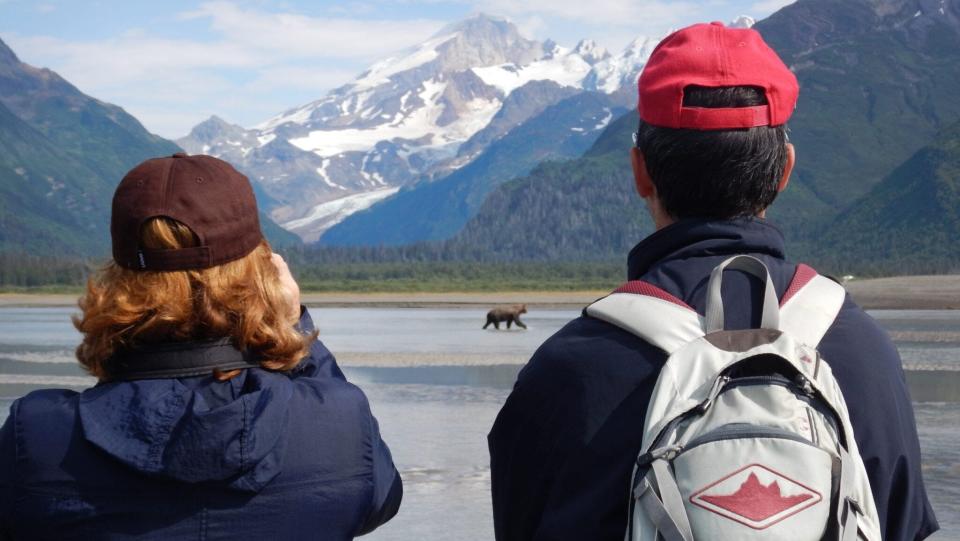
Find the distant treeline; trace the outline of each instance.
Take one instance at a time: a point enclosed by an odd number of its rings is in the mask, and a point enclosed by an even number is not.
[[[886,255],[881,258],[865,256],[857,258],[856,253],[823,253],[819,251],[813,253],[808,257],[800,258],[820,270],[837,276],[852,275],[862,278],[893,276],[954,274],[960,274],[960,252],[952,257],[937,253],[931,254],[921,250],[911,253]]]
[[[626,278],[626,253],[606,254],[591,261],[523,261],[521,252],[509,253],[506,259],[492,259],[481,250],[453,249],[448,241],[407,246],[349,247],[301,247],[281,249],[304,290],[311,291],[458,291],[607,289],[616,286]],[[792,259],[809,263],[822,272],[839,276],[850,274],[862,278],[897,275],[960,273],[960,259],[925,253],[887,254],[881,259],[853,253],[829,253],[829,247],[797,243],[790,246],[789,254]],[[0,252],[0,288],[7,290],[44,289],[63,287],[74,289],[82,287],[91,271],[102,264],[103,260],[50,257]]]
[[[83,286],[92,267],[92,263],[82,259],[38,256],[18,253],[0,253],[0,285],[8,289],[23,288],[34,288],[44,286]]]
[[[624,263],[615,261],[550,263],[546,262],[507,262],[445,261],[440,253],[426,248],[298,249],[284,252],[303,290],[309,291],[480,291],[515,290],[576,290],[613,288],[625,279]],[[0,289],[8,291],[40,290],[45,291],[78,290],[85,284],[87,277],[104,261],[48,257],[0,252]]]
[[[569,290],[604,290],[614,288],[625,280],[624,264],[617,262],[571,262],[555,263],[533,262],[499,262],[410,261],[404,262],[356,263],[323,263],[309,262],[291,263],[302,289],[314,291],[469,291]]]

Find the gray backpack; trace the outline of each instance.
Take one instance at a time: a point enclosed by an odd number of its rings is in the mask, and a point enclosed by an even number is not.
[[[838,315],[846,294],[841,286],[801,264],[782,300],[778,300],[766,266],[751,256],[734,256],[715,268],[708,283],[705,318],[665,291],[644,282],[630,282],[587,308],[587,314],[625,329],[669,354],[651,397],[643,427],[643,440],[633,473],[627,541],[739,540],[744,539],[881,541],[878,516],[866,472],[855,441],[844,399],[828,363],[815,348]],[[766,283],[761,329],[726,331],[720,293],[724,269],[748,271]]]

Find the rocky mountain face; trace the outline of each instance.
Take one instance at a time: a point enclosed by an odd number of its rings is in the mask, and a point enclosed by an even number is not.
[[[114,188],[128,170],[146,158],[173,154],[181,150],[177,145],[150,133],[133,117],[120,108],[86,95],[51,70],[33,67],[20,61],[11,49],[0,40],[0,252],[16,252],[48,256],[85,257],[106,255],[109,250],[109,213]],[[264,230],[278,244],[290,244],[298,240],[268,220],[263,221]]]
[[[597,91],[582,91],[545,108],[541,113],[522,123],[491,143],[479,156],[465,166],[436,181],[417,184],[370,208],[352,215],[326,232],[320,242],[327,245],[403,245],[425,240],[440,240],[452,237],[477,213],[489,193],[502,183],[526,174],[542,161],[574,158],[586,151],[613,119],[628,109],[616,97]]]
[[[636,42],[619,55],[612,55],[592,42],[584,41],[572,49],[524,38],[512,23],[481,14],[446,28],[420,45],[397,56],[376,63],[350,83],[330,92],[325,98],[291,110],[247,131],[214,118],[202,123],[178,143],[191,152],[205,152],[229,159],[252,177],[275,202],[270,216],[308,241],[317,240],[323,232],[347,216],[395,193],[402,187],[442,178],[477,158],[487,146],[513,128],[569,95],[571,90],[593,90],[613,94],[624,82],[636,77],[654,42]]]

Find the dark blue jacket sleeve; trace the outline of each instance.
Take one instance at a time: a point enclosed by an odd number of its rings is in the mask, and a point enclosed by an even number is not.
[[[544,539],[622,539],[627,521],[627,503],[632,465],[641,444],[643,414],[664,355],[628,332],[591,318],[577,318],[541,346],[521,372],[488,437],[495,533],[497,541]]]
[[[371,532],[394,517],[399,509],[403,493],[401,477],[395,466],[389,449],[380,434],[378,424],[364,396],[364,407],[369,421],[368,434],[371,450],[373,493],[370,512],[355,534],[359,536]],[[304,376],[309,377],[329,377],[347,381],[331,352],[318,340],[314,340],[307,355],[294,371],[294,377]],[[301,305],[301,317],[296,329],[305,334],[315,333],[315,326],[306,308]]]
[[[402,480],[393,462],[390,451],[380,435],[378,424],[372,413],[369,418],[372,444],[373,494],[371,510],[364,522],[357,531],[356,535],[363,535],[372,531],[394,517],[399,509],[403,495]]]
[[[575,413],[572,401],[558,401],[552,390],[556,389],[551,381],[536,377],[538,365],[553,363],[549,351],[542,346],[521,373],[513,390],[499,413],[488,437],[491,473],[491,483],[495,537],[499,541],[533,539],[554,482],[555,473],[567,455],[559,433],[569,429],[561,420]],[[556,372],[550,380],[559,379]]]
[[[913,410],[899,353],[886,332],[868,315],[848,299],[836,321],[818,347],[830,365],[844,394],[860,453],[865,464],[878,510],[884,539],[888,541],[912,541],[926,538],[939,528],[926,494],[921,469],[921,454]]]
[[[0,430],[0,540],[6,541],[12,538],[13,521],[14,515],[13,509],[15,494],[15,478],[17,455],[17,449],[15,429],[18,403],[14,402],[11,407],[9,416]]]

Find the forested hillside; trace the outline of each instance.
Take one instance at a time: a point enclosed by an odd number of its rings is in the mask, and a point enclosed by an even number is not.
[[[630,247],[653,230],[643,202],[635,191],[629,164],[628,151],[631,134],[636,124],[635,113],[627,113],[606,130],[592,151],[582,158],[561,162],[547,162],[540,165],[527,177],[506,184],[491,194],[476,217],[449,243],[453,252],[477,251],[497,260],[598,260],[623,258]]]
[[[63,153],[50,140],[14,115],[0,102],[0,252],[20,250],[38,254],[59,254],[77,257],[103,249],[104,242],[95,238],[96,222],[106,220],[110,201],[98,201],[90,195],[108,189],[101,177],[83,163]]]
[[[178,152],[176,145],[149,133],[132,117],[119,108],[88,97],[50,70],[35,68],[19,61],[13,52],[0,40],[0,222],[0,250],[55,256],[103,253],[108,244],[107,230],[112,189],[127,170],[144,158]]]
[[[903,272],[960,272],[960,152],[960,121],[946,130],[931,144],[922,148],[897,168],[867,195],[824,230],[824,257],[834,256],[840,269],[853,271],[899,269]]]
[[[799,0],[754,25],[797,75],[801,89],[797,109],[790,123],[790,136],[799,151],[792,189],[786,192],[776,213],[783,226],[795,235],[811,236],[867,192],[921,147],[929,143],[939,131],[960,119],[960,102],[956,91],[960,84],[960,0]]]

